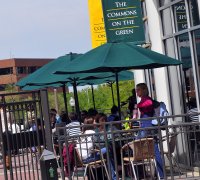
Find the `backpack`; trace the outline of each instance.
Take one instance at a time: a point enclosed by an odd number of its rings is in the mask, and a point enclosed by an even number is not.
[[[153,100],[154,108],[154,116],[157,117],[162,117],[160,118],[159,118],[160,122],[160,126],[163,126],[168,125],[168,121],[167,118],[161,118],[169,115],[168,111],[166,107],[166,104],[164,102],[160,102]],[[152,122],[151,122],[153,126],[158,126],[158,119],[157,119],[153,119]]]

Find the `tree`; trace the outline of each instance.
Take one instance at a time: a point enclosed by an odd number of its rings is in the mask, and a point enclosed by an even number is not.
[[[102,112],[109,113],[111,108],[113,105],[113,103],[111,89],[107,84],[101,84],[103,85],[98,85],[94,90],[94,96],[96,109],[100,112]],[[87,110],[94,107],[92,97],[92,93],[91,88],[87,88],[78,92],[78,94],[80,110]],[[120,98],[121,102],[126,101],[127,101],[128,97],[132,94],[131,92],[134,87],[134,81],[130,80],[131,81],[123,81],[119,82]],[[58,93],[58,99],[59,111],[65,110],[64,105],[63,95],[62,93]],[[49,100],[50,108],[54,108],[55,106],[54,100],[53,93],[49,93]],[[117,104],[116,83],[113,84],[114,100],[115,104],[117,105]],[[73,97],[73,93],[68,93],[67,96],[67,101],[69,111],[71,110],[70,108],[69,101],[70,97]],[[127,108],[127,104],[123,107]]]

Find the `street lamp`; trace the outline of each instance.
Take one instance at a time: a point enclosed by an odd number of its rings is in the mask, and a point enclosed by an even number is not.
[[[72,108],[72,112],[74,112],[75,102],[74,98],[72,97],[70,97],[69,103]]]

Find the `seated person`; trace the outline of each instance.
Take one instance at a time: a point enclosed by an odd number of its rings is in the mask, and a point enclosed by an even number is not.
[[[94,135],[95,146],[97,146],[100,151],[100,152],[95,153],[90,156],[90,157],[87,158],[82,162],[87,163],[93,162],[99,160],[100,160],[100,153],[102,154],[109,153],[109,157],[110,165],[112,176],[112,180],[116,180],[116,175],[114,165],[113,155],[112,146],[109,146],[107,150],[107,148],[105,142],[107,140],[111,140],[112,136],[110,132],[116,130],[118,130],[113,126],[111,127],[110,125],[106,126],[105,125],[106,120],[107,122],[107,117],[105,114],[101,113],[99,113],[95,118],[95,123],[97,128],[95,130],[96,133]],[[104,132],[106,131],[106,138],[104,134],[98,134]]]
[[[197,105],[196,100],[196,98],[191,97],[189,103],[191,109],[188,111],[189,117],[189,121],[192,122],[199,122],[199,116],[198,115],[194,115],[192,114],[198,113]]]
[[[57,120],[56,115],[57,117],[57,111],[54,109],[50,109],[50,120],[52,132],[53,133],[56,131],[55,126],[56,123],[58,123]]]
[[[56,109],[52,108],[51,110],[50,108],[51,113],[55,114],[55,123],[57,124],[61,123],[61,119]]]
[[[81,133],[81,128],[79,127],[74,127],[76,126],[80,126],[80,122],[78,121],[78,117],[76,113],[73,112],[69,113],[69,119],[71,122],[65,126],[68,128],[66,129],[67,133],[67,135],[72,136],[76,135],[80,135]]]
[[[117,121],[119,121],[120,120],[118,114],[118,108],[115,104],[111,109],[111,113],[107,119],[108,122]],[[121,129],[121,124],[119,123],[117,124],[115,124],[115,126],[117,129]]]
[[[193,161],[195,161],[195,155],[194,157],[196,149],[199,147],[200,143],[200,129],[199,125],[191,125],[189,132],[190,130],[190,142],[192,154]],[[191,109],[188,112],[189,122],[193,123],[197,123],[199,122],[199,118],[197,105],[196,98],[192,97],[191,96],[189,103]]]
[[[128,108],[130,112],[130,116],[132,117],[133,116],[133,112],[135,105],[136,103],[137,105],[137,100],[136,93],[135,89],[132,89],[132,96],[131,96],[127,99],[128,103]]]
[[[115,104],[111,109],[111,114],[108,118],[107,121],[110,122],[115,121],[119,121],[118,110],[118,108]]]
[[[93,117],[86,117],[84,121],[84,125],[85,125],[87,126],[83,126],[83,134],[86,136],[84,136],[79,139],[78,139],[77,143],[76,147],[77,146],[79,153],[81,156],[81,157],[83,160],[89,157],[90,155],[91,157],[93,146],[93,137],[94,136],[90,135],[95,133],[93,124],[94,122],[94,121]],[[86,134],[91,134],[89,135]]]
[[[31,129],[30,127],[29,131],[34,131],[41,130],[41,119],[39,118],[37,118],[36,122],[34,119],[32,122]],[[31,152],[34,153],[38,150],[37,149],[34,145],[32,148],[31,146]]]
[[[74,162],[75,164],[74,155],[74,148],[75,146],[73,142],[70,142],[70,136],[82,135],[81,134],[80,122],[76,119],[78,119],[77,114],[73,112],[72,112],[70,113],[69,114],[69,118],[71,122],[65,126],[68,128],[66,129],[67,133],[68,141],[68,146],[64,145],[63,150],[63,151],[62,155],[64,160],[63,159],[65,170],[65,175],[69,177],[74,169]],[[68,172],[68,168],[69,170],[70,168],[70,172]],[[70,165],[69,168],[68,167],[68,165]],[[76,138],[77,140],[77,137]]]
[[[84,123],[85,118],[88,116],[88,112],[86,110],[82,110],[81,113],[81,123]]]
[[[70,123],[71,121],[69,119],[68,114],[64,111],[62,111],[60,115],[61,123],[65,123],[66,125]]]
[[[91,116],[94,117],[98,114],[97,110],[93,108],[91,108],[88,110],[88,114],[87,115],[91,117]]]

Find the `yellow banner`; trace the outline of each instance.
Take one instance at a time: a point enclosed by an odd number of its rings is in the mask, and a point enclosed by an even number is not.
[[[99,46],[107,42],[105,29],[103,16],[101,0],[88,0],[89,9],[90,21],[91,38],[92,40],[92,48],[98,47]]]

